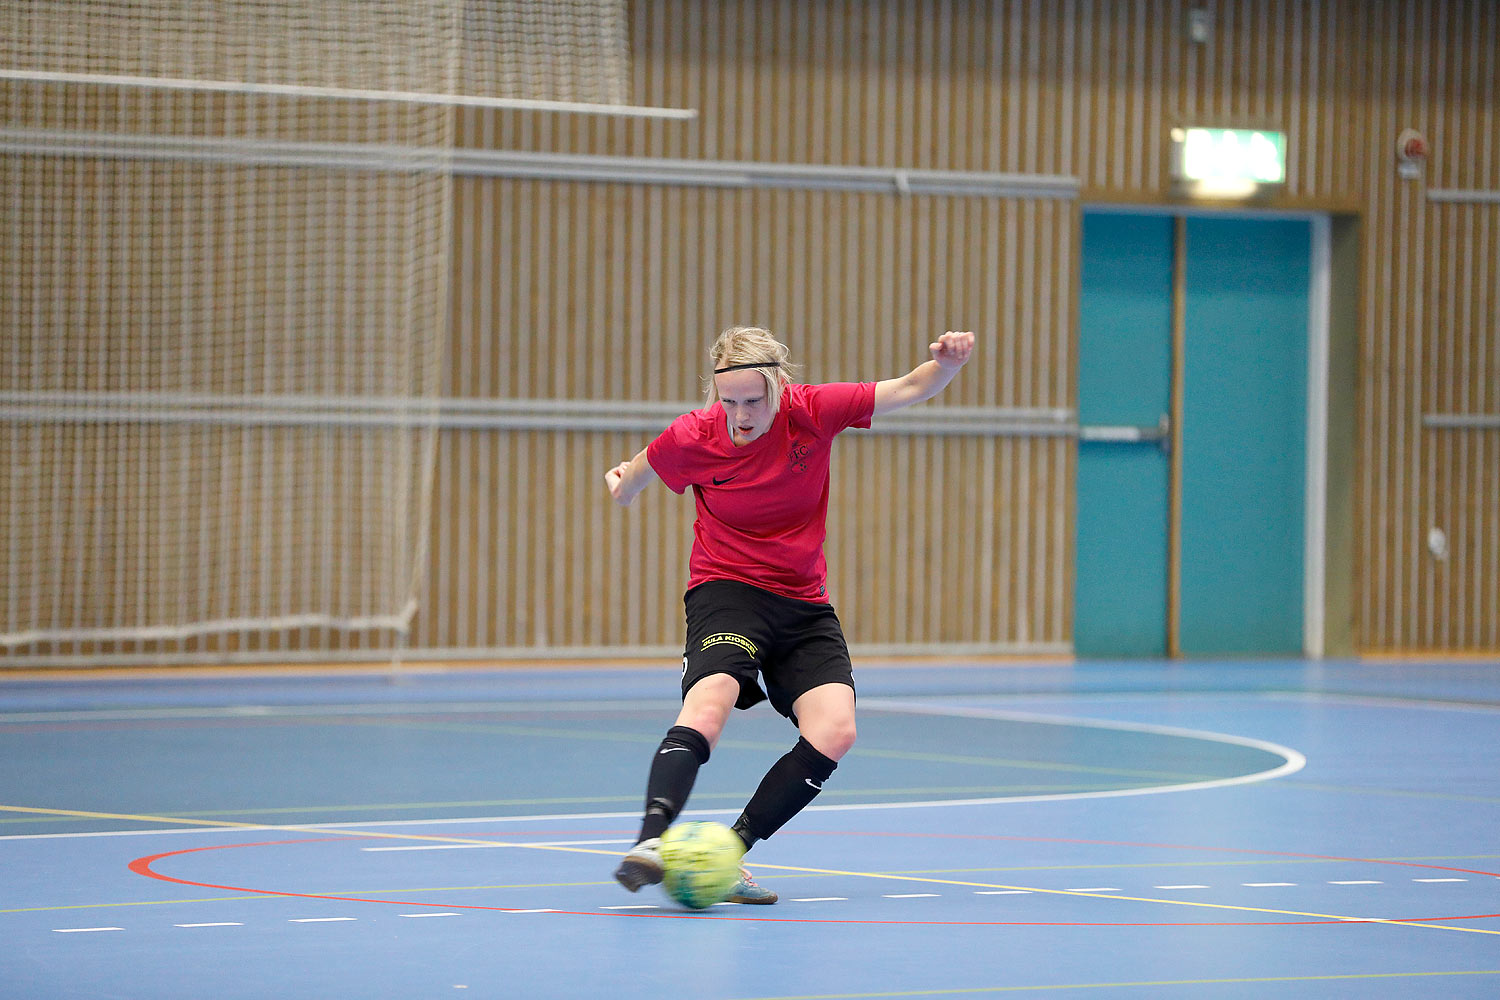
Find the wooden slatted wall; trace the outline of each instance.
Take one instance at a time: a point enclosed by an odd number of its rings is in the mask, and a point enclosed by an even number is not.
[[[955,326],[980,331],[978,358],[936,406],[1071,407],[1080,205],[1087,203],[1169,203],[1168,132],[1177,124],[1274,127],[1288,133],[1289,178],[1271,207],[1358,214],[1362,227],[1354,629],[1364,650],[1500,650],[1500,427],[1432,427],[1429,416],[1500,414],[1500,123],[1496,116],[1500,6],[1485,0],[1024,0],[989,3],[930,0],[638,0],[631,9],[636,103],[700,109],[693,123],[466,110],[457,112],[462,144],[472,149],[1077,176],[1080,201],[463,177],[455,182],[453,306],[447,396],[482,399],[655,401],[697,399],[707,343],[729,323],[762,322],[786,337],[810,380],[892,377],[921,361],[929,336]],[[555,655],[625,648],[662,656],[677,648],[692,502],[656,488],[628,512],[615,509],[602,488],[602,472],[646,443],[646,431],[446,430],[440,436],[430,563],[411,649],[443,656]],[[829,546],[833,593],[855,643],[869,649],[1061,650],[1069,646],[1073,447],[1055,436],[848,436],[837,451]],[[386,642],[309,633],[259,648],[379,656]],[[1394,141],[1403,127],[1421,128],[1434,149],[1423,180],[1397,179]],[[1209,15],[1208,41],[1188,38],[1191,9]],[[1470,201],[1434,201],[1431,191],[1481,192]],[[1427,547],[1432,527],[1449,540],[1445,559]]]
[[[1168,130],[1181,123],[1274,127],[1289,133],[1290,178],[1273,207],[1360,213],[1364,226],[1356,565],[1356,639],[1365,650],[1497,649],[1500,633],[1500,430],[1424,428],[1424,414],[1499,412],[1496,325],[1500,212],[1494,202],[1430,203],[1423,188],[1495,191],[1500,185],[1495,98],[1498,8],[1485,2],[1071,0],[986,4],[919,2],[824,3],[673,0],[636,4],[633,23],[637,101],[702,110],[696,123],[561,120],[552,116],[467,114],[462,128],[473,147],[641,156],[1077,175],[1087,202],[1168,202]],[[890,377],[916,362],[926,335],[957,324],[981,330],[982,355],[941,404],[1070,406],[1077,216],[1068,203],[475,180],[460,185],[458,240],[488,269],[461,282],[454,354],[536,364],[562,335],[569,371],[471,371],[457,393],[687,400],[696,393],[705,344],[723,324],[754,320],[785,334],[814,379]],[[1069,641],[1071,451],[1052,440],[865,439],[846,444],[839,457],[829,546],[837,596],[855,642],[878,645],[948,642],[1047,649]],[[434,564],[472,584],[458,602],[435,576],[420,646],[673,645],[690,505],[661,491],[634,512],[605,511],[599,473],[645,440],[642,434],[446,438]],[[534,462],[524,496],[466,508],[460,468],[504,469],[503,452]],[[459,574],[453,564],[476,529],[463,520],[489,519],[483,537],[532,550],[531,563],[497,559]],[[1423,130],[1435,149],[1422,182],[1396,178],[1394,138],[1407,125]],[[1208,12],[1211,38],[1198,45],[1186,33],[1190,8]],[[539,510],[559,523],[540,532],[549,557],[539,558],[527,526]],[[1446,561],[1426,549],[1431,526],[1451,540]],[[501,578],[527,594],[482,597]]]

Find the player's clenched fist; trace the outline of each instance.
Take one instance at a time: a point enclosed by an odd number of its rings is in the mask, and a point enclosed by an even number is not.
[[[969,331],[955,332],[951,331],[943,334],[938,340],[929,345],[932,359],[944,368],[955,369],[961,367],[968,359],[974,347],[974,333]]]

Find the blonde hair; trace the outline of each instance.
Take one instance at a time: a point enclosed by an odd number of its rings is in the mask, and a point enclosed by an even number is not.
[[[775,366],[752,369],[761,375],[765,380],[771,412],[776,412],[783,389],[794,381],[802,367],[789,362],[790,350],[766,329],[750,326],[734,326],[724,330],[710,349],[711,368],[716,370],[735,365],[762,364]],[[704,409],[709,408],[720,399],[715,379],[711,373],[706,380],[707,388]]]

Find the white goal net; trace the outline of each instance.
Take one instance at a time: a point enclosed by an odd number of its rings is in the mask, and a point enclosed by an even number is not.
[[[207,635],[289,629],[406,630],[415,611],[423,565],[449,303],[451,175],[455,106],[465,100],[623,102],[628,74],[624,0],[525,3],[514,0],[31,0],[0,9],[0,657],[16,660],[85,650],[191,648]]]

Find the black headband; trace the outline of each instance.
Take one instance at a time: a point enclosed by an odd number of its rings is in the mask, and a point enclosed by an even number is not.
[[[737,364],[715,369],[713,374],[718,374],[740,370],[758,368],[781,368],[780,362],[773,361],[769,362],[757,362]]]

